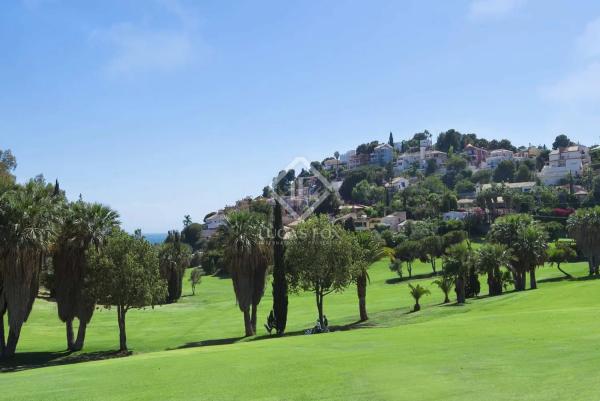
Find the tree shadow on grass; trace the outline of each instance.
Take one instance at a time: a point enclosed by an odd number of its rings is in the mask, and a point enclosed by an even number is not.
[[[115,350],[103,351],[79,354],[73,355],[70,351],[54,352],[33,352],[17,353],[14,357],[0,361],[0,373],[15,372],[44,367],[63,365],[103,360],[108,359],[125,357],[131,355],[131,352],[122,352]]]
[[[306,335],[306,330],[299,330],[287,332],[282,336],[274,334],[265,334],[252,337],[234,337],[230,338],[206,340],[195,342],[190,342],[174,348],[170,348],[166,350],[184,349],[191,348],[212,346],[223,345],[227,345],[243,341],[251,342],[268,340]],[[346,331],[364,328],[374,327],[377,325],[368,321],[357,321],[349,324],[330,326],[330,332]]]
[[[387,284],[398,284],[404,282],[408,282],[414,280],[432,278],[441,275],[441,272],[437,272],[435,273],[431,272],[429,273],[414,275],[411,276],[413,277],[399,277],[388,279],[384,282]]]

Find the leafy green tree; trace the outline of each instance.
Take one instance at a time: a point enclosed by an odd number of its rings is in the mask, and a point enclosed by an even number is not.
[[[201,224],[192,222],[190,220],[190,223],[184,226],[183,230],[181,232],[181,242],[190,246],[194,252],[200,249],[202,244],[202,232],[203,228]]]
[[[555,140],[552,145],[552,149],[557,150],[555,149],[564,148],[570,146],[574,144],[569,138],[567,135],[561,134],[556,137]]]
[[[419,243],[416,241],[409,240],[401,243],[395,248],[395,258],[406,265],[408,273],[410,279],[412,276],[412,266],[414,261],[418,258],[420,250],[419,249]]]
[[[265,289],[267,269],[271,258],[271,246],[265,235],[269,230],[261,215],[240,211],[231,213],[227,216],[224,237],[225,264],[231,276],[235,295],[238,302],[239,309],[243,312],[245,331],[246,336],[253,336],[256,332],[257,309]]]
[[[512,182],[514,178],[515,172],[515,166],[513,160],[503,160],[497,166],[493,173],[493,178],[494,182],[500,183],[505,182]]]
[[[340,227],[331,223],[325,215],[311,217],[297,226],[287,243],[286,252],[286,264],[290,288],[296,291],[301,290],[314,292],[320,325],[324,327],[324,299],[329,293],[342,291],[352,282],[352,273],[354,249],[351,235]]]
[[[132,309],[139,309],[149,306],[153,306],[163,301],[166,295],[166,284],[160,275],[157,249],[142,237],[130,235],[121,230],[114,230],[100,253],[92,248],[89,254],[89,266],[92,292],[99,303],[108,309],[115,307],[117,311],[120,351],[124,352],[128,351],[126,328],[126,316],[128,311]]]
[[[567,229],[570,235],[576,242],[577,246],[588,259],[589,271],[589,275],[600,274],[600,206],[595,206],[597,207],[580,209],[569,217],[567,221]]]
[[[426,176],[430,176],[434,174],[438,169],[438,165],[436,160],[434,159],[429,159],[426,161],[425,174]]]
[[[368,320],[366,305],[367,283],[369,279],[368,270],[371,264],[375,263],[385,256],[382,240],[373,232],[369,231],[361,231],[354,234],[355,243],[354,248],[354,255],[353,276],[355,280],[357,288],[357,293],[359,301],[359,312],[360,320],[364,321]]]
[[[413,308],[413,312],[415,312],[420,311],[421,307],[419,303],[419,301],[423,296],[431,294],[430,290],[418,284],[415,287],[411,284],[409,284],[410,293],[413,298],[414,298],[415,302],[415,304]]]
[[[194,297],[196,290],[196,286],[201,283],[201,279],[202,277],[205,273],[203,269],[199,267],[194,267],[196,268],[193,268],[190,274],[189,280],[191,284],[192,290],[192,294]]]
[[[552,265],[556,265],[557,269],[567,277],[572,278],[570,274],[565,271],[561,269],[561,264],[569,262],[575,260],[577,255],[576,250],[572,247],[570,243],[564,242],[556,241],[553,247],[549,247],[547,250],[547,261]]]
[[[453,129],[448,130],[448,131],[440,133],[437,138],[436,145],[436,149],[443,152],[448,152],[452,148],[457,152],[462,151],[463,147],[463,135],[459,132]]]
[[[431,265],[434,275],[436,272],[436,259],[442,256],[445,249],[443,240],[441,236],[436,235],[432,235],[424,238],[420,242],[420,248],[426,259]]]
[[[444,299],[443,303],[445,304],[450,302],[449,295],[449,294],[454,286],[454,277],[453,277],[449,275],[443,275],[442,277],[433,281],[432,283],[438,286],[438,287],[444,294]]]
[[[470,179],[473,183],[478,184],[486,184],[490,182],[492,178],[492,171],[488,169],[483,169],[485,170],[479,170],[474,173],[473,174]]]
[[[185,275],[185,271],[190,265],[192,253],[190,246],[182,242],[181,234],[178,231],[174,230],[169,232],[165,241],[162,245],[159,251],[159,264],[161,276],[167,283],[167,295],[165,301],[168,304],[176,302],[181,298],[182,294],[183,279]]]
[[[458,194],[471,193],[475,192],[476,188],[474,183],[467,179],[463,179],[459,181],[458,181],[455,186],[455,190]]]
[[[16,159],[12,153],[10,149],[6,150],[0,149],[0,190],[7,189],[13,186],[15,181],[15,176],[11,173],[16,169],[17,165]]]
[[[192,222],[191,216],[189,215],[185,215],[183,221],[183,226],[185,227],[189,226]]]
[[[532,176],[531,172],[529,168],[526,164],[520,164],[515,177],[515,182],[527,182],[532,180]]]
[[[15,352],[22,326],[29,316],[38,291],[40,272],[55,236],[58,213],[58,206],[63,200],[53,196],[54,188],[47,185],[41,176],[22,186],[17,186],[3,193],[0,198],[0,355],[4,357],[12,357]],[[9,338],[4,341],[4,314],[8,313]]]
[[[87,273],[87,260],[86,253],[92,248],[99,252],[113,229],[117,228],[119,224],[117,213],[106,206],[96,203],[87,203],[80,200],[68,205],[65,212],[58,230],[58,235],[53,248],[52,258],[54,273],[54,290],[59,319],[65,323],[67,336],[67,348],[72,351],[78,351],[83,348],[87,326],[91,320],[95,307],[95,300],[89,294],[85,284],[88,280]],[[76,317],[80,321],[76,341],[73,332],[73,321]]]

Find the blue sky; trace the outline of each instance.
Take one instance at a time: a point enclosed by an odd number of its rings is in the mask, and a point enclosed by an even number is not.
[[[146,232],[160,232],[180,226],[184,213],[200,221],[205,214],[246,195],[257,195],[274,174],[298,156],[318,161],[338,150],[342,152],[370,139],[384,141],[391,130],[398,141],[426,128],[434,134],[452,128],[493,139],[509,138],[516,144],[550,143],[559,132],[585,144],[600,143],[600,1],[509,0],[398,1],[265,1],[105,0],[99,1],[17,0],[2,2],[0,18],[0,148],[12,148],[19,162],[17,173],[20,182],[41,172],[50,180],[57,178],[70,197],[104,202],[120,211],[125,229],[141,228]]]

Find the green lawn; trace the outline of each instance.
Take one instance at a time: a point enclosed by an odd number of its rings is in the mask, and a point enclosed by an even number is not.
[[[230,280],[204,277],[195,297],[186,296],[178,304],[132,312],[128,316],[128,340],[134,355],[130,357],[39,367],[34,366],[95,357],[119,346],[115,311],[97,311],[91,323],[84,352],[69,356],[65,354],[64,326],[58,321],[54,303],[37,300],[29,322],[24,326],[15,364],[19,371],[0,373],[0,399],[13,400],[312,400],[540,400],[598,400],[600,392],[600,280],[586,280],[587,266],[582,263],[565,265],[565,269],[580,279],[566,282],[555,268],[547,267],[539,270],[539,290],[505,294],[500,297],[471,300],[464,306],[439,306],[443,296],[427,277],[418,281],[432,289],[432,295],[423,299],[423,311],[415,314],[408,313],[412,305],[406,282],[398,282],[383,261],[372,267],[367,303],[371,318],[369,325],[355,325],[358,313],[355,288],[326,297],[325,308],[330,324],[348,329],[321,335],[293,335],[283,338],[265,338],[263,328],[256,339],[239,339],[243,332],[243,319],[235,303]],[[312,294],[302,294],[290,298],[289,331],[298,333],[314,324],[316,311]],[[265,321],[271,304],[270,285],[261,307],[259,323]],[[414,274],[430,273],[430,265],[416,263]],[[488,291],[482,278],[482,293]],[[186,283],[185,294],[191,293]]]

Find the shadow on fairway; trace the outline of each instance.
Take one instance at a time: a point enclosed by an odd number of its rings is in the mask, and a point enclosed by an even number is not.
[[[391,285],[414,280],[432,278],[441,275],[441,272],[437,272],[435,273],[431,272],[431,273],[412,275],[412,277],[399,277],[388,279],[384,282],[387,284],[391,284]]]
[[[18,353],[13,357],[9,359],[0,361],[0,373],[14,372],[44,367],[87,362],[130,356],[131,352],[125,353],[114,350],[109,351],[104,351],[80,354],[73,355],[70,351],[56,352],[32,352]]]
[[[296,330],[298,331],[286,332],[284,336],[279,336],[275,334],[270,335],[268,334],[260,335],[253,337],[235,337],[231,338],[207,340],[187,343],[178,347],[166,349],[168,350],[183,349],[201,347],[223,345],[227,345],[243,341],[251,342],[275,339],[285,337],[292,337],[306,335],[305,330]],[[371,327],[375,327],[376,325],[367,321],[363,322],[361,321],[357,321],[346,325],[330,326],[330,332],[347,331],[351,330]]]

